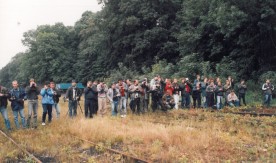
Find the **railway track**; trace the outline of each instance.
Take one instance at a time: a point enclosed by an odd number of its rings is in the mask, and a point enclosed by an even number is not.
[[[22,151],[30,157],[28,158],[30,158],[34,161],[38,163],[42,163],[42,161],[37,158],[31,153],[29,152],[17,143],[15,142],[17,141],[15,141],[9,136],[4,132],[1,130],[0,131],[1,136],[2,135],[10,141],[17,147]]]
[[[133,156],[128,154],[114,149],[106,147],[102,147],[106,150],[112,153],[113,153],[121,155],[126,158],[130,159],[135,163],[151,163],[151,161],[146,160],[142,158],[137,158],[139,157]],[[97,146],[97,143],[91,142],[93,141],[86,140],[76,136],[72,136],[75,138],[88,143],[94,146]]]

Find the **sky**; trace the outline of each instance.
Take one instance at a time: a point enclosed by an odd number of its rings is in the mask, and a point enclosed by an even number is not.
[[[76,21],[80,19],[83,12],[88,11],[96,12],[101,10],[101,5],[99,5],[97,0],[0,0],[0,69],[4,67],[11,59],[15,55],[20,52],[24,52],[27,48],[23,46],[21,41],[23,38],[23,33],[27,31],[32,29],[36,29],[40,25],[44,25],[48,24],[52,25],[57,22],[61,22],[67,26],[73,26]]]

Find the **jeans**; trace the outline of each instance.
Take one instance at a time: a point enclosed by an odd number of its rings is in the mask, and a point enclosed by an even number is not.
[[[120,114],[122,115],[126,115],[127,108],[126,110],[127,98],[125,97],[121,97],[120,99],[119,106]]]
[[[140,102],[140,97],[136,98],[134,98],[133,103],[133,108],[132,112],[135,113],[135,112],[139,114],[140,114],[140,106],[141,100]]]
[[[112,116],[117,116],[118,111],[118,107],[119,101],[113,101],[111,102],[112,112]]]
[[[185,106],[185,108],[189,108],[190,106],[190,94],[189,93],[186,93],[182,94],[182,98],[181,105],[183,109]]]
[[[47,113],[48,115],[48,122],[50,123],[52,119],[52,104],[42,104],[43,109],[42,122],[45,123],[46,117]]]
[[[202,100],[203,108],[207,108],[207,100],[206,96],[202,96]]]
[[[155,112],[158,108],[162,109],[163,105],[162,103],[162,99],[160,97],[156,96],[152,96],[152,111]]]
[[[77,114],[77,101],[75,100],[76,101],[69,100],[69,115],[71,118],[76,116]]]
[[[8,118],[8,112],[6,107],[5,106],[1,106],[3,107],[0,107],[0,111],[5,122],[5,125],[6,129],[10,130],[11,129],[10,126],[10,122]]]
[[[214,104],[215,104],[214,101],[214,93],[212,92],[207,92],[207,106],[213,108]]]
[[[20,127],[18,120],[18,112],[21,118],[22,127],[25,128],[26,126],[24,113],[24,109],[21,109],[17,110],[13,110],[14,122],[17,128],[19,129]]]
[[[52,105],[52,109],[53,107],[56,111],[56,117],[59,118],[60,116],[60,108],[58,103],[56,103]]]
[[[229,101],[228,103],[230,107],[238,107],[239,105],[239,100],[235,100],[237,101]]]
[[[241,101],[243,101],[243,103],[246,107],[245,97],[245,93],[239,93],[239,100],[240,104],[239,104],[241,107]]]
[[[31,121],[32,113],[33,115],[33,126],[36,127],[37,127],[37,114],[38,104],[38,100],[29,100],[28,103],[28,116],[27,123],[27,127],[28,127],[32,126],[30,125]]]
[[[178,107],[179,105],[179,94],[174,94],[173,96],[175,104],[174,106],[176,110],[177,109],[180,107]]]
[[[217,98],[217,109],[222,109],[222,102],[223,96],[217,96],[216,100]]]
[[[85,108],[84,106],[85,110],[85,117],[88,118],[88,117],[91,118],[93,117],[93,103],[92,99],[85,99]]]
[[[267,105],[265,106],[270,107],[270,103],[272,100],[272,95],[271,94],[269,95],[270,94],[265,94],[264,99],[264,105]]]

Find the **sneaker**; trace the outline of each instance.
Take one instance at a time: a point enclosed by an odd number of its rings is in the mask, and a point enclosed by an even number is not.
[[[43,126],[47,125],[43,122],[42,125]]]

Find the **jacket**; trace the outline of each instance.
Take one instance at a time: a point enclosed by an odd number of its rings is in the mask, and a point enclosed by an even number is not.
[[[272,91],[274,90],[274,86],[270,83],[269,84],[265,83],[264,85],[263,83],[262,89],[264,92],[264,94],[268,95],[272,95]]]
[[[38,96],[40,92],[38,87],[37,86],[33,87],[27,86],[25,90],[26,94],[28,100],[37,100],[38,98]]]
[[[123,82],[122,85],[118,84],[117,82],[116,87],[118,89],[119,89],[121,96],[127,98],[128,87],[126,83]]]
[[[42,88],[40,93],[42,97],[42,104],[54,104],[54,102],[53,97],[54,93],[53,89],[49,88],[47,90],[44,88]]]
[[[241,85],[243,84],[239,84],[238,87],[238,92],[241,94],[245,94],[246,90],[247,90],[247,86],[245,84]]]
[[[120,95],[121,97],[120,92],[118,88],[115,88],[115,93],[114,95],[114,90],[111,88],[109,88],[107,93],[107,97],[111,103],[112,102],[116,99],[113,98],[117,97],[116,100],[116,102],[117,100],[118,102]]]
[[[26,98],[26,94],[24,89],[20,88],[14,89],[14,87],[11,91],[10,89],[10,98],[12,110],[15,111],[19,110],[24,109],[24,101]]]
[[[61,93],[59,89],[55,88],[53,90],[54,93],[53,98],[55,104],[59,103],[59,98],[61,97]]]
[[[221,84],[221,86],[216,86],[215,92],[217,93],[217,96],[223,96],[224,94],[224,88]]]
[[[8,98],[10,98],[10,94],[8,90],[8,89],[2,86],[0,86],[0,93],[4,95],[2,96],[0,96],[0,107],[7,107],[8,103]]]
[[[78,100],[79,101],[81,97],[82,93],[80,89],[77,87],[73,87],[71,86],[66,92],[66,96],[65,97],[71,101],[75,101]]]
[[[84,97],[86,100],[97,99],[97,92],[98,94],[97,89],[93,84],[91,88],[90,87],[86,87],[84,90]]]

